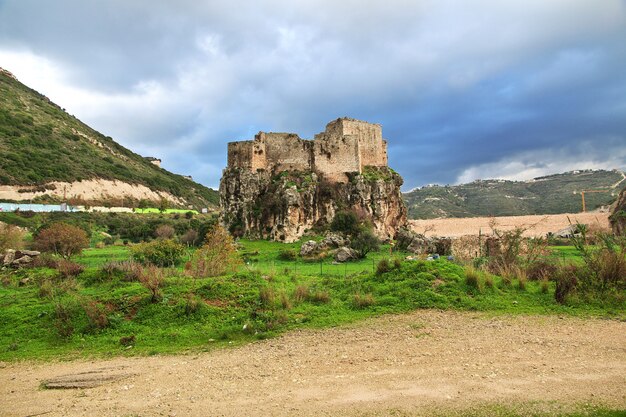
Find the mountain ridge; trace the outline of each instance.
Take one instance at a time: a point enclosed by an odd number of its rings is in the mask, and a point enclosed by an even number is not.
[[[0,68],[0,200],[11,201],[35,200],[39,202],[56,202],[66,199],[92,204],[99,203],[135,205],[142,199],[154,201],[167,200],[169,205],[216,208],[220,202],[218,192],[180,175],[172,173],[155,165],[142,156],[122,146],[109,137],[102,134],[68,113],[44,95],[23,84],[10,72]],[[67,189],[82,184],[82,193],[67,196]]]
[[[581,191],[598,190],[602,192],[585,193],[585,200],[588,211],[612,204],[621,190],[626,184],[626,174],[620,170],[597,170],[583,169],[548,175],[524,181],[513,181],[501,179],[476,180],[470,183],[455,185],[430,185],[417,188],[403,194],[411,219],[458,217],[503,216],[573,213],[581,211],[582,205]]]

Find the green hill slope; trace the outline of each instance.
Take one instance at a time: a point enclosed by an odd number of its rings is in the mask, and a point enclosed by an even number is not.
[[[116,180],[132,184],[144,185],[152,190],[167,192],[197,207],[217,207],[219,200],[218,192],[183,177],[169,172],[156,166],[141,156],[119,145],[111,138],[101,134],[67,113],[44,96],[21,83],[10,74],[0,68],[0,185],[42,186],[53,181],[72,182],[90,179]]]
[[[410,218],[417,219],[445,217],[502,216],[517,215],[572,213],[581,211],[581,190],[606,190],[606,192],[584,194],[588,211],[614,202],[620,189],[626,184],[622,171],[582,170],[536,178],[530,181],[480,180],[467,184],[452,186],[427,186],[404,194]]]

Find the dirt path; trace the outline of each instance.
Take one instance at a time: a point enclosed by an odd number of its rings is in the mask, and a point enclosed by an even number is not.
[[[490,316],[477,313],[419,311],[408,315],[381,317],[345,327],[318,331],[296,331],[279,338],[250,344],[242,347],[195,355],[135,358],[43,364],[24,363],[0,365],[0,415],[20,416],[33,415],[57,416],[186,415],[385,415],[393,414],[430,415],[434,410],[450,412],[489,403],[531,404],[535,407],[566,407],[583,402],[599,403],[614,407],[626,408],[626,321],[530,316]],[[125,371],[133,376],[88,389],[44,390],[39,388],[42,381],[72,373],[104,370]]]

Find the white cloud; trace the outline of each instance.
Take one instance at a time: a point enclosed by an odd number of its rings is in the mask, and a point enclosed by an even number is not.
[[[466,168],[457,178],[456,184],[468,183],[478,179],[502,179],[520,181],[529,180],[537,177],[581,169],[602,169],[607,170],[618,169],[622,170],[626,169],[626,147],[618,148],[608,157],[604,155],[589,153],[583,156],[577,153],[572,155],[562,152],[552,150],[542,151],[529,151],[518,155],[508,156],[500,160]]]

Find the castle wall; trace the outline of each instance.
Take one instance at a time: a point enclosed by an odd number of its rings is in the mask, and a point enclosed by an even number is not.
[[[360,172],[360,159],[358,149],[358,138],[353,136],[340,136],[333,130],[315,136],[313,151],[314,161],[313,167],[315,171],[322,174],[329,180],[335,182],[348,182],[345,172]]]
[[[255,142],[259,141],[265,144],[266,153],[267,169],[273,170],[278,172],[287,171],[308,171],[312,169],[312,151],[313,145],[311,141],[301,139],[298,135],[289,133],[260,133],[256,138]]]
[[[332,182],[347,182],[346,172],[362,172],[364,166],[387,166],[387,143],[382,138],[382,129],[380,125],[345,118],[341,118],[328,123],[324,132],[316,135],[313,141],[301,139],[298,135],[290,133],[259,132],[253,141],[232,142],[228,144],[228,166],[247,169],[254,171],[261,169],[277,172],[286,171],[307,171],[312,170],[323,175]]]
[[[238,142],[232,142],[228,143],[228,150],[227,161],[228,167],[252,169],[252,153],[253,141],[240,141]]]
[[[357,137],[359,142],[359,148],[361,163],[361,171],[364,166],[387,166],[386,149],[386,143],[382,138],[382,127],[378,124],[372,124],[354,120],[341,119],[343,135],[349,135]]]

